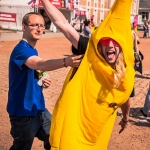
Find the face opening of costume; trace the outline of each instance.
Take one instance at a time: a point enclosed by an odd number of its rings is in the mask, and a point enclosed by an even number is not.
[[[103,56],[106,61],[110,66],[114,67],[116,61],[120,52],[121,52],[121,48],[119,44],[114,40],[108,37],[103,37],[105,38],[101,38],[99,42],[100,46],[101,44],[100,49],[100,54],[101,52]]]

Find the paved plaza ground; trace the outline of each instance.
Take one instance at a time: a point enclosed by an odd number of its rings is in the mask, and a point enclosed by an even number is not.
[[[133,100],[131,106],[129,124],[127,129],[119,135],[120,126],[118,124],[121,118],[121,111],[119,110],[110,142],[107,150],[150,150],[150,123],[139,123],[139,119],[143,118],[140,113],[140,109],[143,105],[146,94],[149,86],[150,76],[150,39],[145,39],[141,38],[143,33],[138,33],[140,40],[141,44],[139,45],[140,49],[144,56],[143,67],[143,75],[136,74],[135,81],[135,91],[136,95]],[[6,111],[7,95],[8,91],[8,63],[10,54],[14,46],[18,43],[21,38],[22,33],[12,33],[2,33],[0,39],[0,107],[1,105],[0,114],[0,150],[8,150],[12,143],[12,138],[9,133],[10,129],[9,119],[8,115]],[[55,33],[48,34],[46,33],[42,39],[38,42],[37,47],[39,51],[39,56],[46,59],[52,59],[65,57],[65,55],[71,54],[71,46],[70,42],[66,39],[59,33]],[[64,68],[57,70],[49,72],[47,73],[51,76],[52,84],[49,89],[45,89],[44,92],[47,108],[52,112],[56,101],[58,97],[66,75],[70,68]],[[44,150],[42,142],[35,138],[32,150]],[[148,121],[150,121],[150,118],[148,117]]]

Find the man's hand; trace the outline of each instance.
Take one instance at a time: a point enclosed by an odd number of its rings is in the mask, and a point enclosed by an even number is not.
[[[66,66],[75,67],[79,67],[80,64],[82,60],[83,56],[84,55],[77,55],[79,56],[75,55],[72,55],[68,56],[65,60],[65,62]]]
[[[48,88],[51,84],[51,80],[48,78],[44,78],[42,81],[42,87],[44,88]]]
[[[119,134],[124,131],[125,128],[126,130],[128,123],[128,121],[124,121],[122,118],[120,122],[119,123],[119,124],[121,127],[120,132],[119,130]]]

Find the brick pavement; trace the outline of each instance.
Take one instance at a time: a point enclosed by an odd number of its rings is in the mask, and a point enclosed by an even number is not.
[[[141,37],[140,42],[141,40],[140,48],[145,57],[143,63],[143,72],[144,76],[139,74],[136,75],[135,80],[135,91],[136,95],[133,99],[131,106],[130,117],[130,122],[127,129],[119,135],[118,132],[120,128],[118,124],[121,118],[121,113],[119,109],[115,125],[109,145],[108,150],[150,150],[150,144],[149,140],[150,134],[150,128],[149,130],[150,124],[148,123],[138,123],[139,119],[143,117],[140,115],[139,109],[143,106],[145,95],[147,91],[149,84],[150,72],[149,55],[150,39],[142,39]],[[8,64],[9,56],[13,47],[15,46],[18,41],[6,41],[2,42],[0,39],[0,84],[0,99],[1,97],[0,106],[1,104],[0,115],[1,119],[0,124],[0,150],[8,150],[12,142],[12,139],[9,133],[10,126],[9,123],[9,119],[6,110],[5,111],[7,101],[8,81]],[[37,47],[39,51],[39,55],[43,58],[59,58],[64,57],[64,55],[70,54],[71,44],[63,37],[58,37],[60,38],[41,39],[38,44]],[[50,72],[48,72],[52,80],[52,86],[48,89],[44,90],[46,101],[47,108],[52,112],[53,108],[58,97],[66,75],[69,70],[69,66],[68,68],[64,68]],[[41,141],[35,139],[32,150],[43,150],[43,146]],[[139,34],[140,38],[142,35],[140,32]],[[149,117],[148,120],[150,121]]]

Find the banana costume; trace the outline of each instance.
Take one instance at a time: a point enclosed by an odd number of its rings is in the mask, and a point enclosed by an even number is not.
[[[114,4],[106,18],[103,22],[93,33],[89,41],[87,49],[81,64],[73,78],[70,81],[70,77],[71,77],[74,70],[71,69],[65,81],[62,91],[56,104],[53,112],[51,128],[50,132],[50,136],[51,150],[106,150],[112,131],[116,116],[116,112],[117,108],[127,101],[130,95],[133,88],[134,82],[134,78],[135,72],[133,68],[133,64],[134,58],[132,50],[133,50],[133,44],[131,32],[130,21],[130,12],[131,8],[132,0],[116,0]],[[123,52],[126,65],[126,73],[124,78],[123,78],[119,88],[113,88],[112,85],[114,81],[114,74],[115,70],[110,67],[105,60],[99,53],[97,49],[97,45],[99,41],[102,37],[108,37],[112,38],[119,43],[121,47]],[[109,104],[116,102],[118,106],[110,107],[109,108]]]

